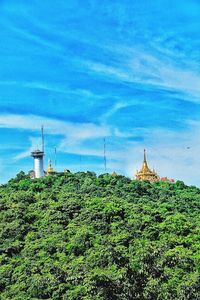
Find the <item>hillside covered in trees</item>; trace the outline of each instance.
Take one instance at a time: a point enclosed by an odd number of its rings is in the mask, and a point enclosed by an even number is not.
[[[77,300],[158,300],[193,300],[200,299],[200,226],[200,189],[186,186],[180,181],[174,184],[163,182],[154,183],[134,181],[122,176],[114,177],[108,174],[98,176],[90,172],[84,173],[80,172],[75,174],[70,173],[60,174],[32,180],[21,173],[0,188],[0,300],[56,299]]]

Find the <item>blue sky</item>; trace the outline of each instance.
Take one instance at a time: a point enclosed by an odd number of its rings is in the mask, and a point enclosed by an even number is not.
[[[50,157],[54,162],[54,148],[57,147],[57,170],[67,168],[75,172],[90,170],[99,173],[104,172],[103,157],[103,139],[106,138],[107,167],[109,172],[114,171],[132,177],[141,164],[143,155],[143,148],[147,149],[149,165],[156,168],[159,175],[182,180],[189,184],[200,185],[200,37],[200,2],[192,0],[172,1],[158,0],[132,1],[100,0],[69,1],[37,0],[28,1],[22,0],[0,0],[0,36],[1,40],[0,53],[0,182],[5,182],[21,170],[28,171],[34,166],[29,152],[40,145],[40,128],[43,123],[45,130],[45,167]]]

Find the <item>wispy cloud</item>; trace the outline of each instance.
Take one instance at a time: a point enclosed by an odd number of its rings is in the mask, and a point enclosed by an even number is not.
[[[19,88],[19,87],[36,90],[43,90],[51,92],[59,93],[67,95],[75,96],[80,96],[86,98],[98,99],[102,99],[103,96],[95,93],[93,92],[89,89],[72,89],[66,84],[57,83],[53,82],[37,81],[22,81],[24,80],[19,81],[9,80],[11,81],[5,80],[0,80],[0,85],[4,87],[6,86],[10,87],[11,86]]]
[[[37,138],[31,137],[30,136],[29,141],[31,145],[29,148],[24,151],[19,153],[15,156],[14,157],[13,159],[15,160],[19,160],[23,159],[27,157],[30,157],[30,153],[37,148],[40,148],[41,144],[41,138]]]
[[[45,133],[52,135],[59,135],[63,136],[63,140],[69,145],[73,145],[87,139],[91,139],[108,136],[111,134],[110,129],[103,125],[98,125],[91,123],[76,123],[66,122],[54,119],[46,118],[38,116],[32,115],[13,115],[7,114],[9,115],[0,115],[0,128],[10,128],[27,130],[32,131],[38,130],[41,124],[45,127]],[[17,157],[24,157],[24,152]],[[63,147],[64,143],[63,141],[60,147]]]
[[[130,104],[129,102],[121,101],[118,102],[113,105],[113,107],[109,108],[104,114],[99,117],[100,122],[107,122],[109,118],[119,110],[119,109],[129,106]]]
[[[122,61],[119,66],[115,66],[107,65],[100,63],[89,61],[83,63],[87,68],[93,72],[101,74],[108,77],[117,79],[123,81],[134,83],[139,83],[145,85],[150,85],[159,88],[159,87],[177,91],[181,92],[184,96],[184,94],[188,95],[188,100],[199,102],[200,90],[200,73],[188,67],[180,67],[177,61],[163,55],[161,56],[158,52],[157,55],[153,54],[136,49],[125,48],[118,46],[116,51],[119,56],[120,54],[120,50],[123,51]],[[128,55],[125,57],[124,51]]]
[[[99,137],[106,136],[110,134],[109,129],[105,126],[101,126],[91,123],[84,123],[80,124],[78,123],[66,122],[54,119],[42,117],[34,115],[16,115],[6,114],[4,115],[0,115],[0,128],[12,128],[28,130],[34,130],[38,129],[39,125],[42,124],[45,126],[45,130],[47,134],[59,134],[78,139],[85,139],[93,137]]]

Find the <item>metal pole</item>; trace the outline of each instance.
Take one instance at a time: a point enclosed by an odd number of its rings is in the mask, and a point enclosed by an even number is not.
[[[55,163],[55,167],[56,169],[57,161],[57,150],[55,146],[55,160],[54,165]]]
[[[42,151],[44,154],[44,128],[42,124],[41,128],[42,140]]]
[[[81,154],[79,160],[80,158],[80,173],[82,169],[82,157]]]
[[[104,167],[106,173],[107,167],[106,154],[106,140],[104,137]]]

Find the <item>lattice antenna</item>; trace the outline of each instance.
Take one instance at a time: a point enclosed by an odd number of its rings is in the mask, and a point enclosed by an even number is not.
[[[41,129],[42,143],[42,151],[44,154],[44,128],[42,124]]]
[[[82,169],[82,158],[81,154],[79,158],[80,162],[80,172]]]
[[[104,138],[103,142],[104,140],[104,169],[106,173],[107,170],[107,165],[106,152],[106,139]]]
[[[54,163],[56,169],[57,161],[57,150],[55,146],[54,153]]]

